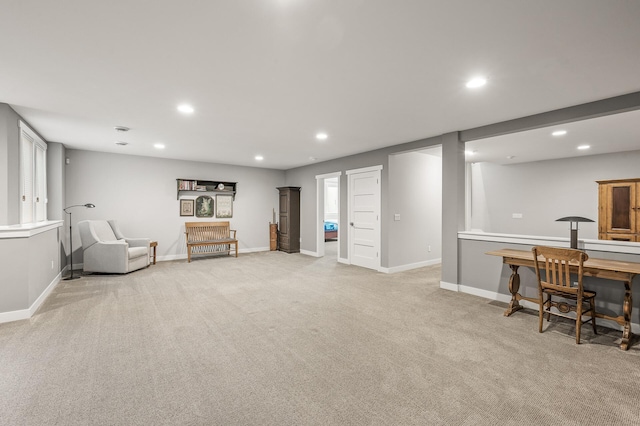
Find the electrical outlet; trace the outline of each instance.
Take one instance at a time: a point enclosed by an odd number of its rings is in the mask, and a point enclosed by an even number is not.
[[[521,213],[513,213],[512,216],[512,218],[517,219],[521,219],[523,218],[523,214]]]
[[[51,269],[54,269],[54,262],[52,259],[51,264]]]
[[[428,252],[431,252],[431,245],[429,245],[428,248]]]
[[[400,214],[394,214],[394,221],[400,221]]]

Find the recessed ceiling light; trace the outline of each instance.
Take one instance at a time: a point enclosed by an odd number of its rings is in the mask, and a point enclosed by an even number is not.
[[[316,139],[321,140],[326,140],[328,137],[329,136],[325,133],[320,132],[322,133],[316,133]]]
[[[194,108],[190,105],[186,104],[182,104],[177,107],[177,108],[179,112],[186,114],[190,114],[194,112]]]
[[[256,159],[254,160],[261,161],[265,158],[264,157],[260,155],[256,155],[254,158]]]
[[[161,143],[157,143],[153,145],[155,149],[160,149],[160,150],[165,148],[165,145]]]
[[[580,150],[585,150],[590,148],[590,145],[581,145],[576,148]]]
[[[310,156],[309,159],[311,161],[316,161],[317,159],[316,157]]]
[[[469,88],[478,88],[484,86],[487,82],[486,78],[482,77],[477,77],[470,80],[466,83],[466,87]]]
[[[507,156],[506,158],[510,160],[515,158],[515,156],[511,155]]]
[[[565,130],[557,130],[553,132],[552,131],[552,136],[562,136],[566,134],[568,132]]]

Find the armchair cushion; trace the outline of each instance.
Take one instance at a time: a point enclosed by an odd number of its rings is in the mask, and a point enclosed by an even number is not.
[[[83,248],[84,260],[84,272],[126,273],[149,266],[149,249],[150,239],[139,238],[135,239],[127,239],[121,233],[115,221],[97,220],[86,220],[78,223]]]

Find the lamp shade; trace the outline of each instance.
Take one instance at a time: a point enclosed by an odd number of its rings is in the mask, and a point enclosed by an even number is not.
[[[568,222],[595,222],[592,220],[584,217],[576,216],[569,216],[561,218],[560,218],[555,221]]]

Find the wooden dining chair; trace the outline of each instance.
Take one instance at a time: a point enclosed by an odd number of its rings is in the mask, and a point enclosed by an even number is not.
[[[587,291],[583,289],[583,264],[589,257],[584,251],[572,249],[541,246],[537,246],[532,249],[538,286],[539,300],[539,332],[542,333],[543,317],[546,313],[548,322],[551,315],[567,318],[574,320],[571,316],[567,315],[570,311],[576,312],[576,344],[580,343],[581,324],[591,321],[594,331],[597,335],[595,319],[595,292]],[[574,270],[575,281],[572,281],[570,268]],[[581,320],[583,315],[589,315],[591,319]],[[563,300],[552,300],[552,296],[561,297]],[[576,304],[568,303],[564,300],[572,300]]]

